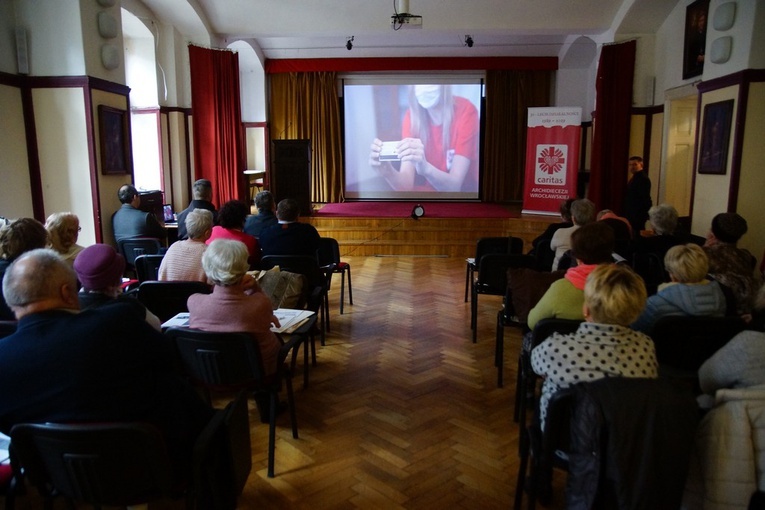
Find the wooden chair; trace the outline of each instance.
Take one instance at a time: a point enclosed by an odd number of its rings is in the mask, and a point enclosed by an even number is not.
[[[276,374],[266,376],[258,346],[248,333],[232,333],[210,332],[187,328],[172,327],[164,333],[175,343],[183,370],[195,384],[205,389],[210,402],[212,393],[262,390],[268,392],[270,400],[269,426],[268,477],[274,477],[275,432],[279,392],[283,383],[286,387],[287,399],[291,421],[293,438],[298,439],[298,431],[294,403],[291,368],[285,362],[288,356],[292,357],[290,364],[294,365],[299,345],[305,342],[305,335],[293,335],[290,340],[282,346],[279,354]]]
[[[489,295],[504,296],[507,289],[507,269],[511,267],[526,267],[531,268],[535,267],[536,262],[533,256],[518,254],[499,254],[493,253],[482,256],[478,268],[478,274],[471,286],[471,318],[472,340],[475,344],[477,340],[477,330],[478,296],[482,294]]]

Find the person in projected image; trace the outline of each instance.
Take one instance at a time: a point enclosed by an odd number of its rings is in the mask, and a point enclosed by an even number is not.
[[[450,192],[469,191],[474,192],[478,190],[478,154],[479,116],[476,107],[466,98],[452,95],[451,85],[410,85],[409,96],[409,108],[405,114],[402,127],[402,139],[395,145],[395,154],[401,161],[381,161],[380,157],[384,142],[377,138],[372,142],[369,163],[388,183],[396,191],[443,191]]]

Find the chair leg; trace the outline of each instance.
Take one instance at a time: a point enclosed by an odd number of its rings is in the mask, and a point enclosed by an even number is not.
[[[352,286],[351,269],[350,265],[347,265],[345,269],[347,270],[348,276],[348,288],[349,304],[353,306],[352,290]]]
[[[475,343],[477,342],[477,306],[478,296],[474,289],[471,293],[471,318],[472,338],[472,342]]]
[[[330,333],[330,324],[329,303],[328,290],[326,291],[324,295],[324,301],[323,308],[325,312],[326,318],[326,331]]]
[[[514,510],[521,510],[523,495],[526,479],[526,473],[528,468],[529,446],[528,432],[525,427],[522,427],[519,437],[519,448],[520,464],[518,469],[518,473],[515,492],[514,505]]]
[[[466,265],[466,271],[465,292],[465,297],[463,301],[468,302],[469,285],[470,281],[470,277],[471,273],[470,269],[470,265],[468,262]]]
[[[298,440],[298,429],[294,401],[294,395],[291,374],[287,374],[285,378],[285,383],[287,395],[288,405],[290,416],[292,432],[292,437]]]
[[[275,440],[276,421],[278,402],[278,394],[276,390],[272,390],[270,393],[269,426],[268,464],[267,475],[270,479],[274,477],[274,472]]]
[[[516,387],[515,393],[514,414],[514,422],[518,423],[520,422],[521,406],[525,404],[524,398],[525,398],[523,385],[522,362],[519,355],[517,370]],[[525,427],[525,424],[520,425]]]
[[[342,315],[344,312],[344,303],[345,281],[345,272],[344,270],[340,272],[341,276],[341,281],[340,302],[340,314]]]
[[[495,353],[495,365],[497,369],[497,387],[502,389],[503,385],[504,352],[504,310],[499,310],[497,317]]]

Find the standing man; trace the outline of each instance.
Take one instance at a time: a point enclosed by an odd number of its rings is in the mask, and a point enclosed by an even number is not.
[[[625,216],[632,227],[633,237],[639,237],[641,231],[645,229],[645,224],[648,219],[648,211],[652,205],[651,192],[651,182],[643,168],[643,159],[637,156],[629,157],[628,167],[631,178],[627,187],[624,206]]]
[[[211,211],[213,216],[213,225],[217,223],[217,211],[212,201],[212,189],[211,182],[206,179],[199,179],[193,183],[193,199],[187,208],[177,215],[178,233],[178,239],[183,240],[188,238],[188,232],[185,223],[186,216],[191,211],[198,208]]]
[[[259,238],[261,231],[270,226],[279,223],[274,213],[275,205],[273,197],[270,191],[265,190],[258,193],[255,198],[255,204],[258,210],[258,214],[249,216],[246,220],[244,228],[244,232],[253,236]]]
[[[125,184],[118,189],[118,197],[122,205],[120,209],[115,212],[112,217],[112,224],[114,237],[117,242],[124,239],[143,237],[157,238],[163,241],[166,237],[166,230],[159,222],[153,213],[143,211],[139,209],[141,202],[141,198],[138,192],[134,186],[130,184]]]

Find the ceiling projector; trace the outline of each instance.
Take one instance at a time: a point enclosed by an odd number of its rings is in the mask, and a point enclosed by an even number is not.
[[[391,16],[391,28],[398,30],[402,28],[422,28],[422,16],[409,14],[409,4],[408,0],[397,0],[395,4],[395,12],[393,16]]]

